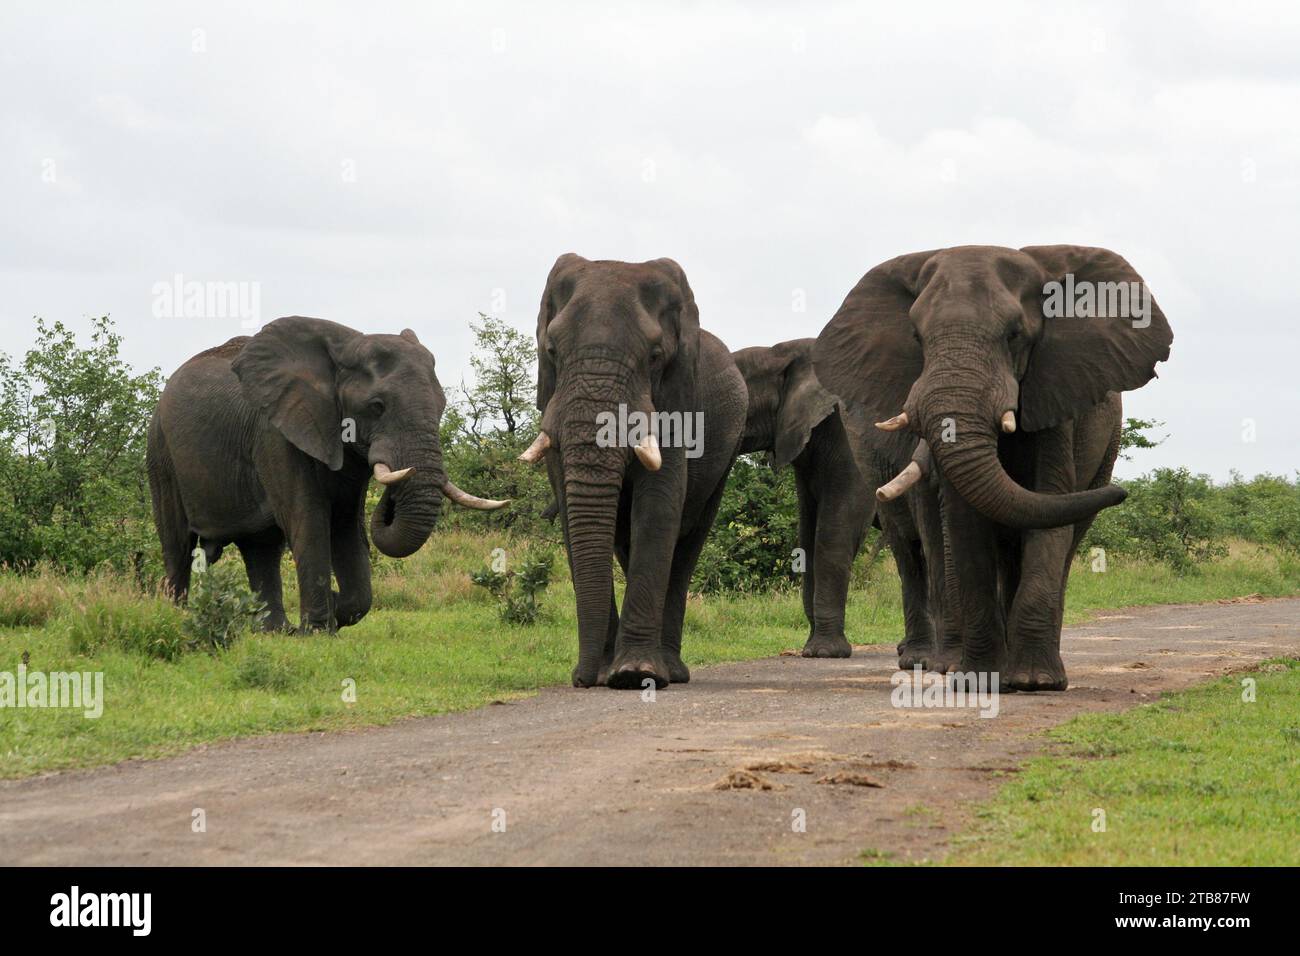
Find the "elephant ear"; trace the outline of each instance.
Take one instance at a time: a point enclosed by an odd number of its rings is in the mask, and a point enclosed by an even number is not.
[[[919,292],[921,270],[936,250],[901,256],[876,266],[859,281],[817,339],[813,351],[814,372],[823,386],[847,404],[876,422],[902,412],[914,382],[921,375],[925,361],[909,313]]]
[[[789,346],[789,362],[785,373],[780,404],[777,415],[773,458],[774,467],[781,468],[793,461],[807,445],[813,429],[835,411],[837,399],[822,386],[815,373],[812,360],[813,339],[804,339],[774,347],[774,351],[783,350],[783,346]]]
[[[1019,420],[1024,430],[1039,430],[1073,419],[1102,401],[1108,393],[1139,388],[1155,376],[1154,364],[1167,359],[1173,334],[1166,318],[1146,288],[1145,282],[1127,261],[1108,249],[1065,245],[1025,247],[1021,251],[1035,260],[1044,272],[1044,287],[1038,304],[1043,330],[1033,349],[1020,388]],[[1072,276],[1075,289],[1083,283],[1135,283],[1129,289],[1146,293],[1140,300],[1149,304],[1149,313],[1141,318],[1112,316],[1083,318],[1058,316],[1055,309],[1048,309],[1050,283],[1066,284],[1066,276]]]
[[[651,265],[669,276],[676,285],[680,296],[677,307],[665,309],[659,317],[665,332],[676,344],[675,353],[665,367],[657,393],[653,397],[656,409],[668,411],[693,409],[695,405],[697,374],[700,346],[699,314],[690,285],[681,266],[671,258],[652,260]]]
[[[278,319],[268,324],[247,342],[232,364],[246,401],[265,412],[271,424],[294,446],[336,471],[342,467],[344,458],[341,420],[336,397],[336,376],[338,357],[346,346],[362,334],[332,321],[295,316]]]
[[[567,299],[572,287],[565,288],[564,275],[571,267],[586,260],[574,253],[567,253],[557,258],[548,276],[541,300],[537,322],[536,336],[538,360],[538,376],[536,400],[537,408],[541,411],[545,411],[554,393],[556,380],[556,370],[547,350],[547,327]]]

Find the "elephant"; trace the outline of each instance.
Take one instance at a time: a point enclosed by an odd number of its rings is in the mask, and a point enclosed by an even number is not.
[[[813,366],[820,381],[853,409],[845,424],[856,450],[867,446],[868,423],[914,442],[913,460],[876,494],[890,500],[927,481],[937,482],[948,589],[963,650],[957,667],[966,675],[986,675],[1012,691],[1064,690],[1069,682],[1059,651],[1065,589],[1074,552],[1097,512],[1124,500],[1124,490],[1110,482],[1122,426],[1121,392],[1140,387],[1154,377],[1156,362],[1167,360],[1172,339],[1170,324],[1131,264],[1103,248],[1057,245],[1023,247],[963,246],[904,255],[874,267],[858,282],[816,341]],[[1062,290],[1077,290],[1080,309],[1062,308]]]
[[[267,630],[287,630],[279,563],[287,541],[295,562],[300,596],[300,631],[331,630],[360,622],[371,606],[370,562],[363,507],[371,474],[385,489],[369,520],[377,550],[390,557],[406,557],[422,547],[435,525],[443,497],[470,508],[495,510],[508,502],[482,499],[458,489],[445,475],[437,429],[446,403],[431,354],[408,328],[399,335],[365,334],[326,319],[291,316],[272,321],[251,337],[241,335],[191,358],[168,380],[148,428],[146,459],[153,511],[164,558],[166,590],[178,601],[185,600],[190,584],[191,552],[199,542],[211,562],[232,542],[243,555],[249,584],[268,607],[262,625]],[[331,591],[331,573],[338,581],[338,592]]]
[[[579,650],[571,681],[575,687],[640,688],[688,682],[691,674],[680,653],[688,584],[717,509],[743,433],[747,400],[744,382],[725,344],[700,327],[698,309],[682,266],[667,258],[638,263],[586,259],[571,252],[557,259],[547,278],[537,321],[538,372],[537,405],[542,414],[538,437],[519,458],[531,462],[544,461],[556,497],[576,599]],[[621,614],[615,600],[612,563],[616,555],[627,581]]]
[[[846,430],[840,401],[820,384],[812,367],[813,337],[768,346],[748,348],[732,353],[749,391],[749,410],[741,453],[769,451],[775,468],[793,465],[799,502],[799,542],[804,554],[803,603],[811,631],[801,655],[808,657],[851,657],[851,647],[844,633],[845,608],[852,565],[868,527],[876,523],[893,556],[901,580],[905,636],[899,647],[903,667],[935,661],[936,630],[940,633],[944,583],[942,537],[934,491],[920,484],[894,500],[877,502],[873,491],[909,463],[916,442],[898,448],[896,436],[874,430],[864,434],[870,445],[854,447]]]

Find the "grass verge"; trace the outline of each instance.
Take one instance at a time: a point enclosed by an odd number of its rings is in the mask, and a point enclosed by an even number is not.
[[[973,830],[956,840],[946,865],[1203,866],[1300,865],[1300,674],[1300,659],[1266,661],[1250,672],[1238,673],[1124,712],[1082,715],[1048,732],[1055,753],[1031,760],[993,800],[978,810]],[[1254,681],[1253,701],[1247,701],[1246,679]]]

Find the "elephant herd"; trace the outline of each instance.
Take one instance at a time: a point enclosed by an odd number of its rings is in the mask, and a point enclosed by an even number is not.
[[[1143,386],[1169,352],[1173,333],[1136,272],[1122,257],[1101,248],[964,246],[904,255],[869,270],[818,336],[732,352],[702,326],[684,269],[670,258],[635,264],[562,255],[547,277],[537,321],[539,435],[521,459],[545,464],[560,518],[576,599],[579,647],[573,685],[636,688],[690,680],[680,649],[688,587],[737,454],[767,451],[776,467],[792,466],[797,485],[808,657],[849,657],[844,621],[851,566],[869,526],[879,525],[901,578],[905,623],[900,667],[994,675],[1003,690],[1063,690],[1068,684],[1059,649],[1065,587],[1074,551],[1098,510],[1123,501],[1124,490],[1110,483],[1122,426],[1121,392]],[[251,584],[270,608],[266,627],[287,628],[278,568],[286,543],[297,565],[301,629],[331,629],[360,621],[372,602],[364,504],[371,475],[385,488],[370,518],[370,536],[384,555],[409,556],[428,539],[444,498],[471,508],[503,507],[458,489],[445,475],[438,435],[445,400],[430,353],[412,333],[368,336],[326,320],[290,316],[193,357],[169,379],[148,432],[148,472],[169,591],[183,599],[196,544],[214,561],[226,544],[241,550]],[[614,594],[613,558],[627,578],[621,610]],[[1062,288],[1080,296],[1060,306]]]

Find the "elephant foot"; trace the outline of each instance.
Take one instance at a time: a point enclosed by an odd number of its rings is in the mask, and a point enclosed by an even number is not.
[[[1007,688],[1019,691],[1064,691],[1068,685],[1068,678],[1057,648],[1034,645],[1013,650],[1010,661],[1003,675],[1003,683]]]
[[[690,671],[679,655],[670,654],[665,654],[665,658],[670,682],[675,684],[678,683],[689,683],[690,679]]]
[[[644,649],[627,649],[617,654],[609,669],[605,685],[614,689],[624,689],[643,690],[647,680],[652,680],[656,688],[661,689],[667,686],[670,680],[669,672],[660,652]]]
[[[584,668],[579,666],[574,668],[571,675],[572,685],[577,688],[586,688],[595,686],[599,686],[605,682],[602,675],[596,668]]]
[[[801,656],[807,658],[849,658],[852,653],[851,645],[843,635],[816,635],[809,638],[802,650]]]
[[[285,613],[281,610],[278,615],[273,612],[264,617],[260,625],[260,629],[264,632],[269,633],[291,633],[294,629],[290,624]]]
[[[934,655],[934,648],[933,641],[929,639],[923,639],[909,638],[897,645],[896,650],[899,656],[899,669],[909,671],[918,666],[924,669],[932,669],[931,660]]]
[[[960,663],[949,671],[970,690],[977,690],[980,681],[984,682],[984,687],[991,688],[996,678],[999,691],[1009,691],[1004,678],[1005,667],[1001,655],[992,655],[973,654],[968,651],[961,656]]]

